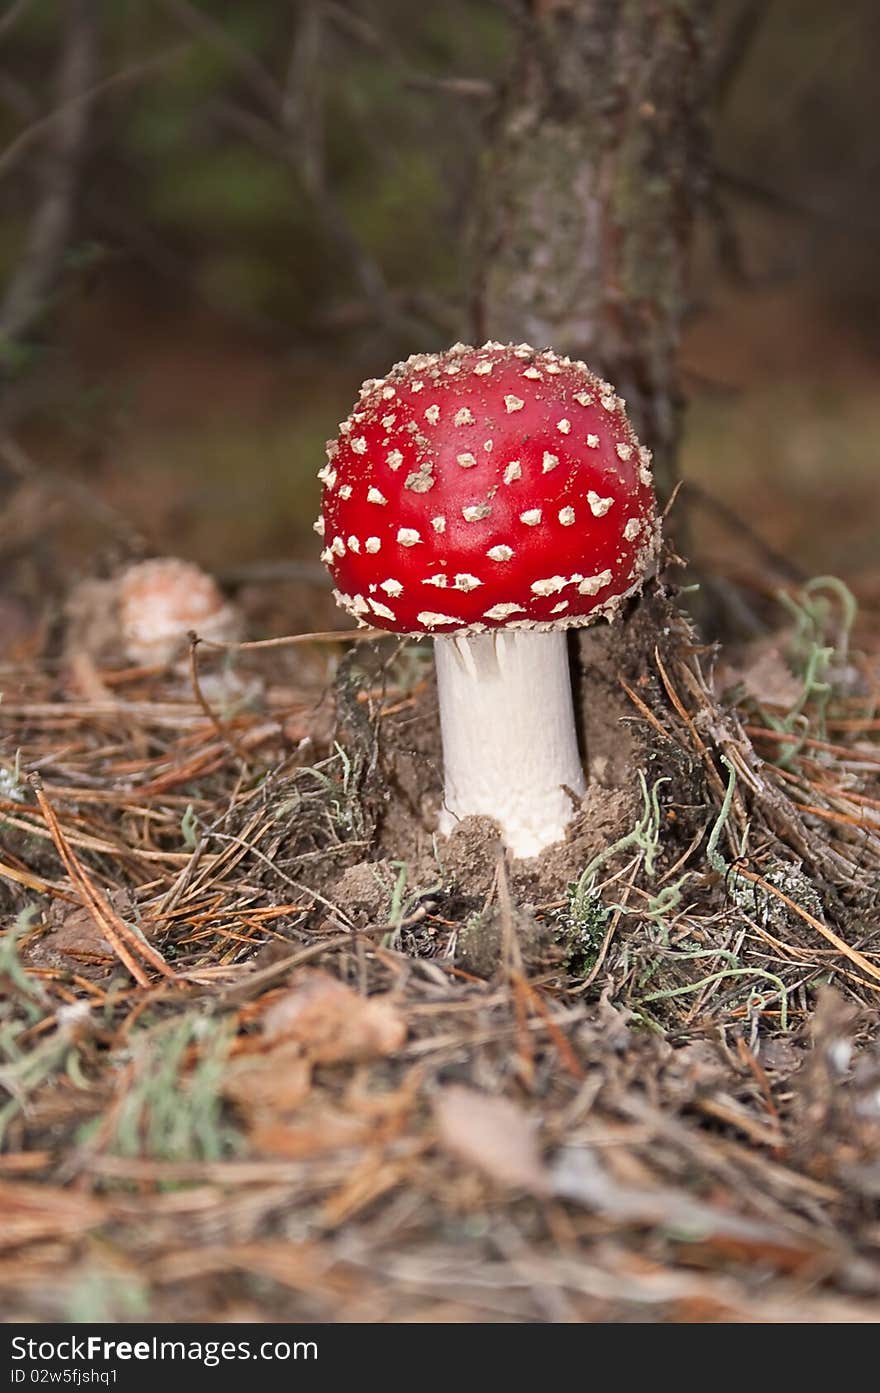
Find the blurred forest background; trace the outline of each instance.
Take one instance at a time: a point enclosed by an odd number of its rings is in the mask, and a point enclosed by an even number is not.
[[[0,589],[15,603],[30,604],[41,589],[111,565],[119,544],[195,558],[226,579],[258,579],[269,562],[316,562],[313,533],[323,449],[363,377],[380,373],[397,357],[467,336],[471,265],[467,234],[498,88],[510,67],[518,8],[514,0],[455,0],[418,5],[392,0],[5,0],[0,8],[0,434]],[[735,575],[747,573],[762,543],[786,556],[799,573],[840,573],[867,597],[880,598],[880,258],[880,9],[875,0],[718,0],[711,187],[699,220],[681,362],[688,399],[683,458],[695,553]],[[315,614],[330,623],[333,608],[315,583]],[[287,626],[314,624],[314,614],[290,614]]]

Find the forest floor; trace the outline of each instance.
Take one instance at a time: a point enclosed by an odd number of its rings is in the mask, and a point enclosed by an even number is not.
[[[430,651],[425,645],[342,641],[327,589],[309,569],[306,521],[299,542],[306,569],[267,567],[289,435],[279,427],[269,502],[259,538],[235,533],[236,496],[204,477],[198,487],[222,499],[200,531],[195,487],[181,468],[149,468],[150,453],[180,438],[188,395],[150,357],[138,389],[169,408],[152,438],[119,427],[125,472],[93,453],[93,424],[82,422],[79,472],[62,472],[59,436],[38,421],[3,458],[13,477],[3,523],[5,657],[0,674],[0,983],[0,1304],[10,1320],[705,1321],[876,1321],[880,1288],[880,609],[864,507],[877,479],[861,479],[855,434],[833,460],[821,428],[767,439],[807,489],[773,513],[766,464],[704,496],[703,584],[737,638],[721,649],[698,642],[682,613],[684,574],[672,567],[617,627],[580,634],[572,660],[591,785],[566,842],[531,863],[505,859],[491,824],[468,820],[446,841],[432,835],[440,794],[440,745]],[[136,518],[150,545],[184,547],[219,569],[253,639],[274,633],[324,636],[221,652],[201,644],[172,668],[130,668],[108,642],[91,652],[70,577],[108,573],[134,543],[119,520]],[[817,546],[810,511],[826,505],[830,474],[853,514],[847,585],[808,574]],[[778,429],[780,396],[766,395],[747,429]],[[266,379],[254,374],[255,413],[265,420]],[[311,408],[322,421],[338,384]],[[850,432],[870,430],[868,406]]]

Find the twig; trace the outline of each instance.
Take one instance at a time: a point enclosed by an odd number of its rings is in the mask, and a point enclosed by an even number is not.
[[[44,128],[50,134],[42,175],[42,191],[32,219],[22,256],[0,309],[0,342],[18,339],[41,314],[63,258],[70,229],[80,164],[87,128],[89,87],[96,58],[96,17],[92,0],[68,0],[66,29],[62,49],[58,79],[59,109]]]
[[[206,41],[223,53],[247,82],[251,90],[268,112],[276,116],[280,112],[283,99],[282,89],[265,67],[231,37],[225,27],[189,0],[160,0],[162,7],[188,29],[190,33]]]
[[[40,893],[49,894],[68,901],[75,902],[74,897],[69,895],[64,889],[29,872],[22,871],[0,861],[0,878],[4,878]]]
[[[9,8],[0,20],[0,39],[3,39],[22,15],[30,4],[32,0],[13,0]]]
[[[305,559],[284,560],[283,559],[254,561],[234,564],[219,569],[216,573],[221,585],[236,586],[251,584],[272,584],[288,582],[305,583],[329,588],[332,583],[328,570],[320,561]]]
[[[421,90],[469,100],[486,101],[493,99],[496,95],[496,89],[493,84],[483,79],[465,78],[439,78],[426,75],[414,75],[404,80],[404,86],[413,90]]]
[[[242,642],[218,641],[199,638],[199,642],[206,647],[219,650],[246,651],[273,648],[310,642],[321,643],[346,642],[366,642],[388,637],[386,631],[360,628],[362,629],[329,631],[283,636],[267,639]]]
[[[717,170],[716,177],[719,183],[755,201],[793,217],[805,219],[823,226],[870,233],[874,235],[880,230],[880,222],[876,218],[854,216],[851,210],[841,213],[839,203],[829,206],[807,203],[777,187],[767,187],[749,176],[729,168]]]
[[[195,631],[188,634],[189,644],[189,657],[191,681],[196,701],[224,743],[237,758],[248,768],[250,761],[246,752],[229,729],[221,720],[206,699],[201,687],[198,674],[197,649],[200,641]]]
[[[330,189],[316,177],[313,168],[303,162],[302,153],[283,131],[279,132],[269,120],[232,104],[222,103],[215,108],[216,113],[227,127],[248,138],[260,148],[289,167],[296,175],[326,233],[335,244],[349,266],[362,293],[374,310],[388,323],[411,331],[415,327],[398,309],[379,265],[362,244],[345,217]]]
[[[627,910],[629,897],[641,864],[641,856],[634,860],[628,883],[624,889],[620,900],[616,905],[595,961],[585,979],[570,994],[574,996],[580,995],[587,991],[599,975],[623,915]]]
[[[718,797],[723,800],[725,790],[723,781],[718,773],[713,760],[697,728],[693,718],[684,705],[660,657],[659,648],[655,647],[654,658],[669,700],[687,728],[706,771],[710,784]],[[742,824],[745,820],[745,813],[738,799],[736,805],[737,816]],[[727,834],[730,840],[731,849],[735,852],[732,832],[728,829]]]
[[[350,933],[336,936],[308,946],[281,960],[251,974],[243,980],[222,991],[217,998],[219,1006],[226,1007],[262,994],[264,989],[286,975],[295,968],[340,947],[351,947],[356,936]]]
[[[192,48],[192,41],[184,41],[151,58],[125,68],[84,90],[71,100],[54,109],[19,133],[0,154],[0,177],[8,175],[20,158],[45,132],[58,118],[68,115],[71,108],[90,104],[98,98],[115,89],[150,75]]]
[[[831,929],[814,916],[783,891],[759,875],[737,864],[735,873],[779,900],[836,948],[840,952],[871,978],[873,982],[863,982],[862,985],[876,991],[880,989],[874,982],[880,983],[880,970],[871,963],[862,953],[853,948]]]
[[[31,775],[30,782],[40,808],[62,861],[85,908],[90,911],[107,938],[109,944],[140,986],[148,987],[152,984],[139,964],[129,951],[126,944],[167,978],[174,979],[176,975],[156,949],[129,927],[113,909],[106,897],[93,884],[71,849],[51,805],[45,795],[39,775]]]
[[[792,561],[769,544],[730,506],[694,480],[687,480],[682,482],[685,497],[717,516],[730,532],[748,543],[758,556],[773,570],[794,583],[801,584],[806,580],[806,573]]]
[[[715,69],[714,93],[717,104],[723,106],[750,53],[760,29],[761,22],[770,6],[767,0],[744,0],[739,13],[735,18],[719,54]]]
[[[295,28],[281,108],[281,124],[289,139],[298,149],[304,175],[310,185],[325,188],[325,168],[323,126],[324,102],[321,61],[323,42],[324,12],[323,0],[301,0],[297,7],[299,14]]]
[[[193,33],[213,45],[230,60],[261,106],[264,116],[225,102],[214,108],[224,121],[294,171],[327,235],[335,243],[373,309],[389,326],[410,332],[415,326],[398,311],[381,268],[356,235],[324,178],[323,162],[318,145],[318,100],[313,96],[303,102],[291,100],[289,82],[287,93],[263,64],[233,39],[225,28],[189,0],[161,0],[162,5]],[[291,60],[292,70],[300,73],[319,39],[317,8],[311,5],[303,8]],[[316,78],[313,59],[309,71],[310,87]],[[307,129],[302,126],[306,108],[308,112]]]
[[[136,551],[143,543],[142,535],[122,513],[100,498],[93,489],[70,474],[62,473],[41,461],[37,463],[8,430],[0,434],[0,458],[19,479],[56,492],[69,500],[70,504],[108,529],[112,537],[131,551]]]

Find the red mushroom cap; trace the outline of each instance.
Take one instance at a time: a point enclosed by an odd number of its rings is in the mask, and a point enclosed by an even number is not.
[[[324,540],[323,558],[335,580],[337,601],[361,622],[404,633],[472,633],[501,628],[545,629],[584,624],[613,611],[640,587],[659,540],[649,452],[639,445],[614,389],[579,362],[528,347],[488,343],[479,349],[459,344],[439,355],[416,355],[393,368],[385,379],[364,382],[357,407],[328,446],[328,463],[318,474],[324,484],[322,515],[314,526]]]

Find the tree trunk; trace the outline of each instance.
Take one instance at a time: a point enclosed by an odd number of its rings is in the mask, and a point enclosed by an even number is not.
[[[658,494],[665,501],[675,484],[681,396],[677,376],[677,350],[685,303],[686,272],[694,210],[706,180],[710,72],[709,20],[716,0],[522,0],[521,29],[514,65],[501,99],[482,197],[474,318],[478,336],[548,345],[582,359],[615,384],[626,400],[635,429],[654,452]]]

